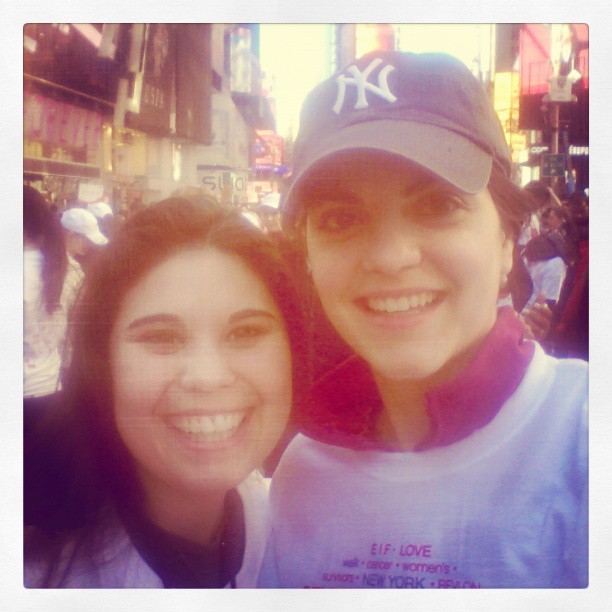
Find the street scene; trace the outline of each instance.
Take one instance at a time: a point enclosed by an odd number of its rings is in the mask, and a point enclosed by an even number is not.
[[[585,23],[410,24],[406,23],[26,23],[23,30],[23,585],[29,593],[50,589],[588,589],[589,583],[588,375],[589,358],[589,26]]]

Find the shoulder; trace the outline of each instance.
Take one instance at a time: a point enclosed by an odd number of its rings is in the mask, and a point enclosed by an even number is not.
[[[554,447],[560,450],[562,446],[574,448],[580,455],[586,453],[588,429],[588,414],[587,410],[588,390],[588,363],[577,359],[560,359],[547,355],[540,346],[536,345],[534,356],[518,389],[509,401],[509,405],[516,421],[531,425],[523,433],[530,436],[544,446]]]
[[[34,558],[24,564],[24,585],[28,588],[95,588],[162,587],[162,582],[159,578],[140,556],[125,529],[118,519],[113,519],[89,534],[87,538],[79,537],[78,532],[66,538],[59,552],[57,564],[52,567],[47,558]],[[47,582],[50,570],[53,570],[51,582]]]
[[[588,363],[579,359],[560,359],[546,354],[540,345],[536,343],[536,347],[533,358],[526,372],[521,385],[522,391],[533,398],[554,399],[561,405],[566,405],[574,403],[585,403],[588,395]]]
[[[586,400],[588,388],[588,363],[580,359],[566,358],[557,358],[544,353],[540,346],[534,355],[534,359],[531,366],[534,372],[539,375],[551,377],[551,387],[550,392],[557,396],[566,397],[567,400],[578,398]]]

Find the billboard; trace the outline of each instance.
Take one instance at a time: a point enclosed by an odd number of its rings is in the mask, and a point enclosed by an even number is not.
[[[118,48],[114,50],[111,57],[103,50],[108,38],[104,35],[111,30],[101,24],[41,24],[32,23],[24,25],[24,44],[23,67],[24,75],[39,79],[45,82],[74,90],[113,104],[116,98],[118,80],[127,42],[127,30],[119,28],[112,30],[117,40]]]
[[[211,110],[212,102],[211,32],[211,24],[178,24],[176,76],[176,135],[203,144],[208,144],[212,142]]]
[[[141,71],[137,74],[136,79],[141,86],[139,100],[135,100],[137,108],[131,109],[126,116],[126,126],[147,133],[162,136],[170,135],[170,113],[172,86],[174,80],[175,50],[175,33],[171,24],[155,23],[145,25],[144,46],[144,53]]]
[[[284,144],[284,139],[272,130],[255,130],[257,137],[253,144],[253,157],[252,166],[255,171],[273,171],[281,166],[283,162]]]

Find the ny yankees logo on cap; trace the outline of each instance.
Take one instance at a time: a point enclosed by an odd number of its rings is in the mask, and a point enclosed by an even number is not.
[[[366,90],[391,103],[397,100],[396,96],[390,91],[387,78],[390,73],[395,70],[394,66],[388,64],[381,69],[378,75],[378,87],[367,80],[370,75],[384,60],[377,58],[372,61],[362,73],[355,65],[350,66],[346,71],[353,76],[340,75],[336,80],[338,87],[338,94],[332,110],[338,115],[343,107],[347,84],[357,87],[357,100],[353,109],[360,109],[367,108],[368,104],[366,96]]]

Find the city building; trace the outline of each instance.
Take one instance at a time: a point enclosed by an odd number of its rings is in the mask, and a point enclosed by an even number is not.
[[[228,205],[248,202],[247,188],[252,173],[253,149],[261,139],[256,130],[274,130],[273,108],[265,100],[253,48],[244,49],[243,29],[231,24],[27,24],[24,29],[24,180],[42,189],[58,206],[101,199],[109,200],[117,210],[153,202],[180,191],[203,188]]]

